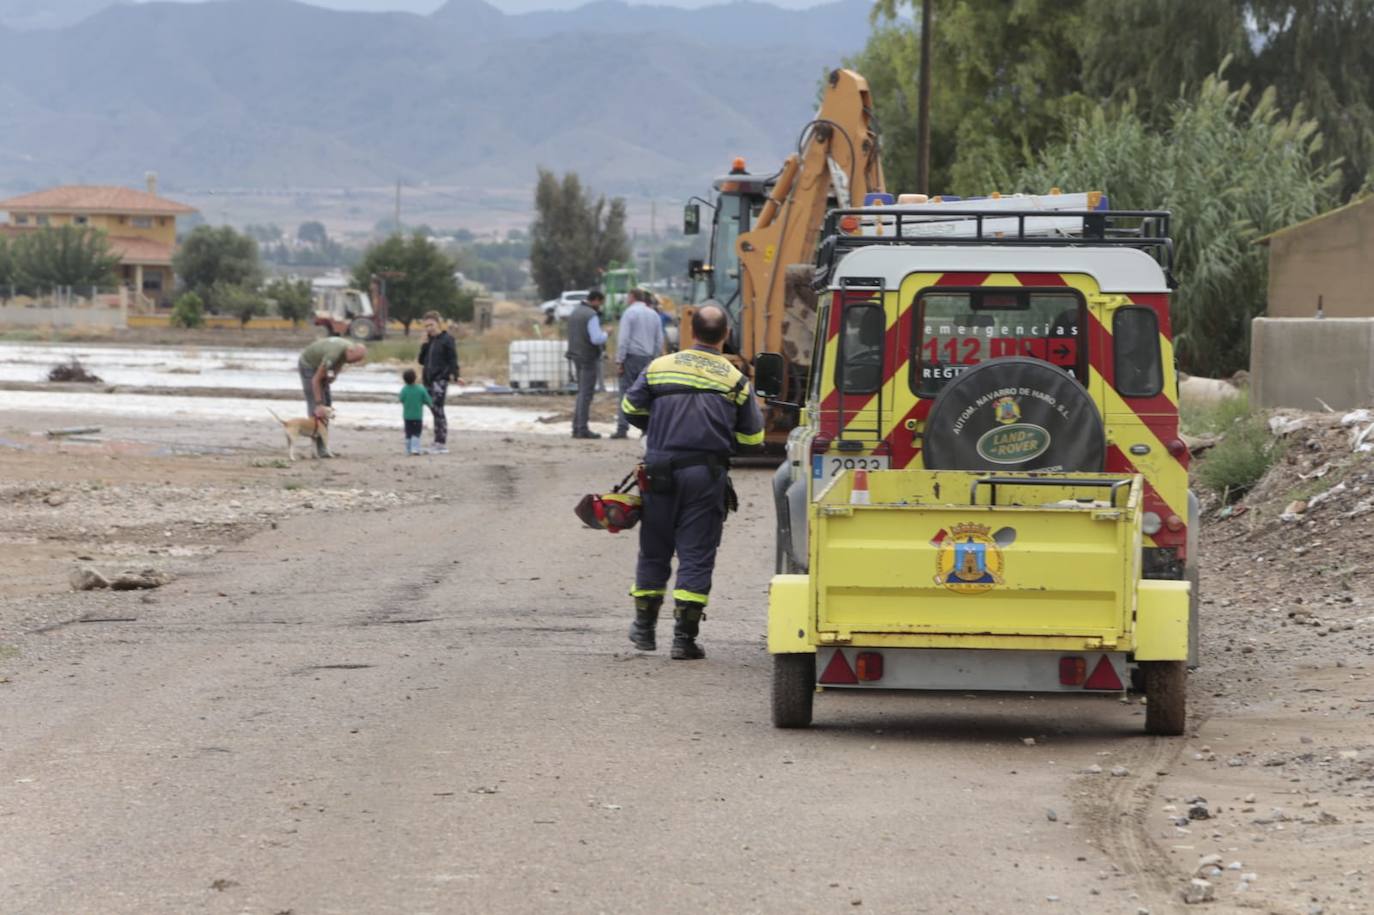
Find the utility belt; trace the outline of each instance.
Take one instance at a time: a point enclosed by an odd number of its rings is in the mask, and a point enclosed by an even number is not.
[[[728,473],[731,465],[729,456],[712,453],[696,453],[651,462],[647,461],[640,465],[640,488],[642,492],[658,495],[671,495],[676,489],[674,471],[690,467],[704,466],[709,468],[713,481],[725,475],[725,500],[727,512],[738,511],[738,499]]]

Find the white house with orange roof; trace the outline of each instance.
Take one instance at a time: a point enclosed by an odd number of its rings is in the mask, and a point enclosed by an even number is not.
[[[176,218],[196,212],[195,208],[157,195],[156,175],[149,174],[146,191],[120,186],[62,186],[0,200],[0,209],[9,213],[9,222],[0,225],[0,231],[11,237],[47,226],[78,225],[102,229],[107,234],[112,251],[120,258],[120,283],[153,304],[165,304],[171,299],[174,286],[172,259],[176,245]]]

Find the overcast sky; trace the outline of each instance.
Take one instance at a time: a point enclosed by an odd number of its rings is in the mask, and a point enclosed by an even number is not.
[[[445,0],[302,0],[312,5],[343,10],[404,11],[426,14],[438,8]],[[542,9],[567,9],[583,5],[589,0],[486,0],[506,12],[523,12]],[[724,0],[652,0],[654,5],[674,6],[692,8],[719,4]],[[798,9],[811,7],[826,0],[765,0],[779,7]],[[644,0],[628,0],[632,3],[640,3]]]

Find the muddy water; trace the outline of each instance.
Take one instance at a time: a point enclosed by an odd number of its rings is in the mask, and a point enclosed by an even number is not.
[[[0,382],[42,382],[53,366],[74,358],[108,384],[140,387],[249,389],[292,393],[300,389],[296,366],[298,351],[291,349],[184,347],[124,347],[94,344],[0,344]],[[399,369],[393,365],[367,365],[351,367],[340,376],[334,387],[338,393],[383,393],[397,388]]]
[[[143,393],[0,390],[0,408],[49,415],[54,425],[61,425],[60,417],[75,413],[133,417],[180,416],[261,423],[269,408],[284,417],[300,415],[303,409],[295,349],[188,347],[127,347],[93,344],[24,344],[0,344],[0,384],[43,382],[52,367],[74,358],[109,385],[139,388]],[[387,396],[400,389],[399,367],[394,364],[351,366],[333,386],[340,422],[354,427],[401,427],[400,407],[390,401],[352,400],[349,395]],[[461,389],[450,388],[447,414],[453,430],[553,433],[567,434],[566,424],[539,422],[548,413],[524,408],[514,399],[511,406],[463,406],[462,393],[486,391],[481,385]],[[177,396],[170,391],[190,389],[267,392],[281,396],[263,399],[228,396]],[[167,395],[146,392],[165,387]]]

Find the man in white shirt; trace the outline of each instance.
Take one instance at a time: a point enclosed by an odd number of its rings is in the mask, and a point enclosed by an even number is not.
[[[651,361],[664,353],[664,333],[661,316],[647,302],[647,295],[642,289],[634,289],[629,292],[630,303],[621,317],[617,338],[616,359],[619,378],[619,389],[622,396],[629,390]],[[629,424],[624,412],[620,411],[618,415],[617,428],[612,438],[622,439],[627,437]]]

